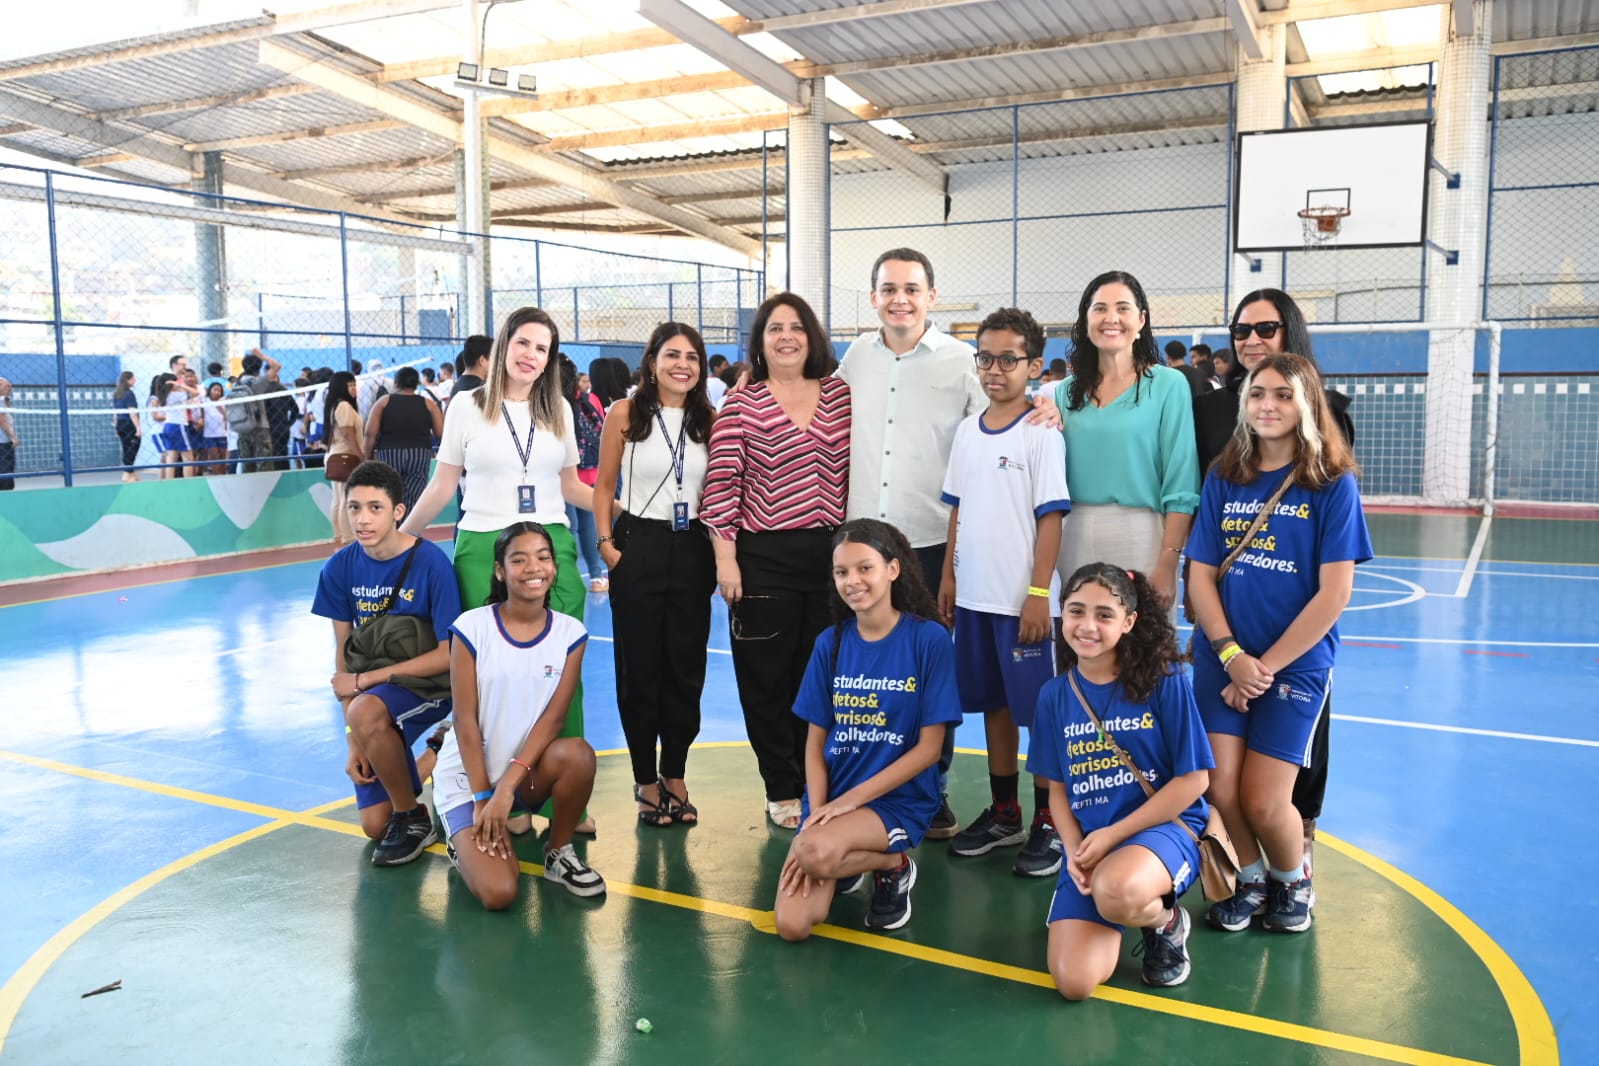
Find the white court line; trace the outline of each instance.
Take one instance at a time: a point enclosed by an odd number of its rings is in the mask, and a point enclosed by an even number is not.
[[[1494,518],[1490,515],[1485,517],[1480,525],[1454,594],[1443,594],[1452,598],[1463,599],[1468,596],[1477,569],[1480,564]]]
[[[1590,649],[1599,648],[1599,642],[1558,642],[1491,640],[1409,637],[1386,635],[1357,635],[1340,633],[1341,642],[1357,641],[1467,646],[1476,647],[1502,646],[1517,647],[1579,649]]]
[[[1334,713],[1331,717],[1336,720],[1423,730],[1558,744],[1574,746],[1599,748],[1599,740],[1580,739],[1454,726],[1339,714]]]
[[[1583,575],[1548,573],[1509,571],[1480,567],[1477,572],[1478,576],[1501,576],[1551,579],[1556,580],[1599,581],[1599,575]],[[1456,574],[1460,573],[1460,568],[1455,566],[1443,567],[1397,565],[1385,565],[1366,563],[1357,568],[1357,576],[1361,570],[1379,571],[1392,570],[1407,572],[1438,572]],[[1580,564],[1549,564],[1553,565],[1582,565]]]

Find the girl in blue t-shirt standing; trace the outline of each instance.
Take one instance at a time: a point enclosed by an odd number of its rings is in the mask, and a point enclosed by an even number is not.
[[[1048,965],[1058,990],[1068,1000],[1086,999],[1113,975],[1120,955],[1123,925],[1142,929],[1144,982],[1165,988],[1183,983],[1191,970],[1186,945],[1190,919],[1177,902],[1199,873],[1197,834],[1203,833],[1209,813],[1202,796],[1214,765],[1164,602],[1145,575],[1100,562],[1082,566],[1067,579],[1062,596],[1060,655],[1062,673],[1041,690],[1028,758],[1029,771],[1049,782],[1050,807],[1066,853],[1048,915]],[[1147,781],[1141,785],[1121,753]]]
[[[1290,799],[1299,769],[1308,763],[1311,742],[1330,690],[1338,639],[1337,620],[1350,598],[1355,566],[1373,554],[1354,474],[1355,462],[1329,408],[1316,367],[1303,356],[1288,353],[1266,356],[1243,382],[1239,426],[1203,484],[1200,507],[1187,551],[1192,562],[1188,586],[1197,619],[1194,643],[1194,685],[1217,764],[1208,795],[1226,822],[1242,867],[1234,897],[1211,906],[1206,919],[1227,932],[1245,929],[1257,915],[1268,930],[1299,933],[1310,927],[1315,894],[1304,861],[1303,825]]]
[[[906,852],[920,843],[941,803],[936,767],[945,730],[961,720],[950,636],[938,620],[937,603],[926,588],[915,553],[900,530],[882,521],[865,519],[846,522],[832,538],[835,625],[818,636],[794,704],[794,713],[809,724],[805,753],[806,787],[800,827],[781,871],[775,907],[776,930],[786,941],[802,941],[826,917],[835,892],[851,893],[873,874],[874,895],[864,924],[885,931],[902,927],[911,914],[909,894],[918,870]]]

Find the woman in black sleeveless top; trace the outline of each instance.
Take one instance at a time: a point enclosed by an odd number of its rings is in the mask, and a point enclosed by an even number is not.
[[[407,365],[395,373],[396,391],[377,399],[367,420],[366,458],[376,458],[395,468],[401,474],[403,485],[403,501],[408,511],[413,506],[428,482],[434,440],[442,435],[443,415],[437,403],[429,396],[418,393],[420,378],[417,369]]]

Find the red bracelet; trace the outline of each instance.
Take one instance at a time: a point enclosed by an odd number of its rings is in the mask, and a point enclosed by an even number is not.
[[[531,778],[532,772],[531,766],[517,758],[513,757],[509,761],[513,764],[517,765],[523,768]]]

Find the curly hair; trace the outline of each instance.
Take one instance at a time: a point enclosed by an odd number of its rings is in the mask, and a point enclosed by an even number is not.
[[[903,533],[891,524],[873,519],[855,519],[838,526],[830,546],[835,549],[845,542],[864,544],[872,548],[887,561],[892,560],[899,562],[899,576],[894,579],[890,592],[890,603],[897,610],[942,624],[936,599],[926,586],[918,557]],[[830,601],[831,611],[835,624],[840,625],[854,614],[833,587]]]
[[[980,340],[983,334],[991,330],[1009,330],[1023,339],[1023,346],[1029,360],[1042,359],[1045,346],[1045,337],[1043,329],[1029,312],[1016,308],[1007,307],[991,312],[980,324],[976,336]]]
[[[1169,604],[1155,590],[1144,573],[1128,571],[1116,565],[1101,562],[1084,565],[1073,573],[1063,588],[1062,605],[1084,584],[1095,583],[1110,592],[1134,618],[1134,626],[1114,646],[1117,673],[1128,699],[1136,704],[1150,697],[1162,677],[1177,670],[1182,659],[1177,646],[1175,629],[1169,617]],[[1061,634],[1057,638],[1057,660],[1060,673],[1064,673],[1077,665],[1077,655],[1065,640],[1064,633],[1068,623],[1063,612]]]
[[[1106,285],[1119,284],[1126,286],[1133,295],[1135,304],[1143,316],[1143,323],[1133,343],[1132,350],[1135,377],[1134,386],[1134,403],[1138,401],[1143,378],[1152,377],[1152,369],[1161,362],[1153,333],[1147,297],[1136,277],[1124,271],[1108,271],[1092,279],[1081,295],[1076,321],[1072,326],[1070,362],[1072,378],[1068,391],[1068,410],[1078,411],[1095,395],[1100,379],[1099,351],[1089,338],[1087,322],[1089,309],[1098,290]]]

